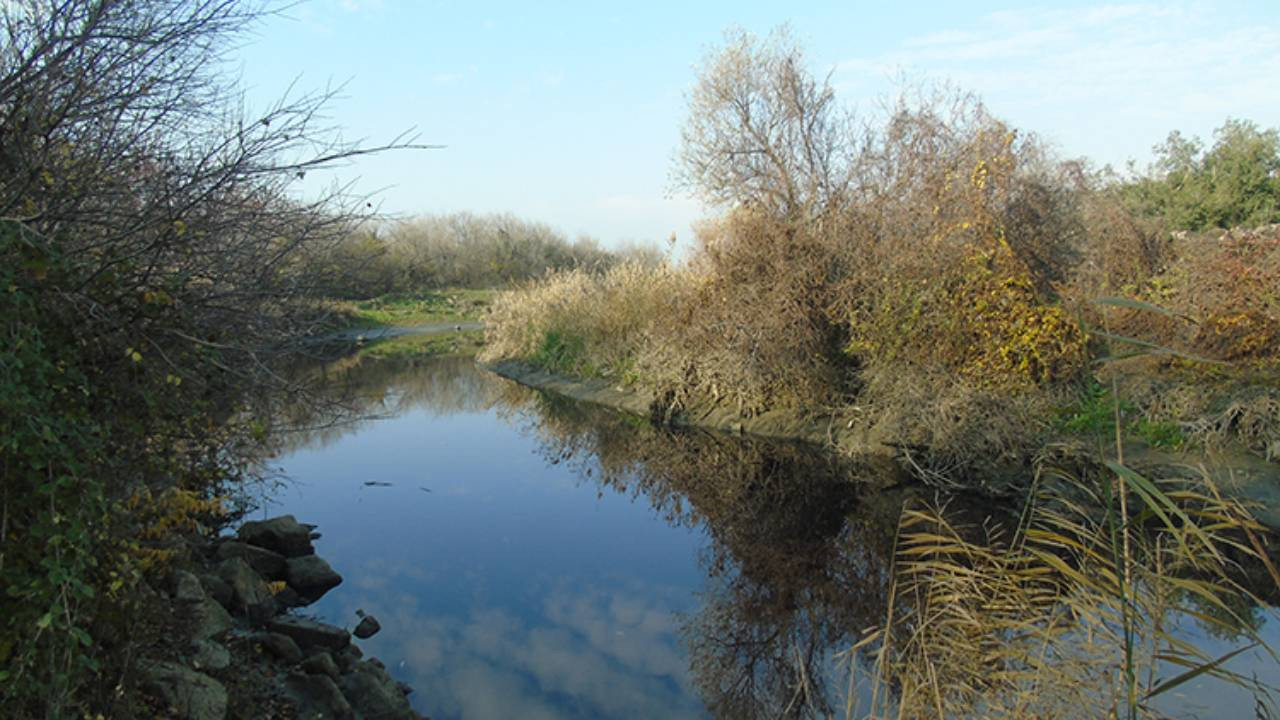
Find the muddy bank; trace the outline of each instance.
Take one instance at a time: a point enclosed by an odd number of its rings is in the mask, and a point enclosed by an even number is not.
[[[883,467],[892,467],[898,478],[914,477],[912,458],[893,439],[859,428],[847,428],[829,419],[804,417],[792,412],[771,411],[752,418],[743,418],[731,409],[706,403],[680,408],[679,412],[671,413],[659,399],[643,392],[622,388],[602,379],[578,380],[551,373],[529,364],[514,360],[481,365],[487,370],[524,385],[677,425],[693,426],[734,433],[745,433],[771,438],[803,441],[835,449],[846,455],[865,459]],[[1226,493],[1248,503],[1258,520],[1272,529],[1280,529],[1280,465],[1234,447],[1192,452],[1172,451],[1151,447],[1135,439],[1126,439],[1126,465],[1152,478],[1195,477],[1207,475]],[[964,488],[998,494],[1023,490],[1036,472],[1030,460],[1026,463],[985,469],[982,479]],[[1097,468],[1107,456],[1104,449],[1093,449],[1078,443],[1069,443],[1067,453],[1054,458],[1066,467]]]
[[[393,680],[377,658],[366,659],[351,638],[369,638],[382,628],[374,617],[360,614],[350,630],[296,614],[295,610],[309,605],[342,582],[341,576],[314,552],[315,528],[285,516],[244,524],[233,537],[185,539],[191,560],[172,572],[165,587],[152,591],[151,613],[169,627],[165,635],[138,661],[138,682],[156,716],[200,720],[260,717],[355,720],[420,720],[407,699],[411,689]]]
[[[889,438],[882,438],[871,432],[841,425],[831,418],[807,417],[790,411],[776,410],[745,419],[732,409],[709,403],[698,403],[685,405],[674,411],[658,398],[641,391],[621,388],[603,379],[578,380],[548,372],[530,364],[516,361],[501,361],[480,366],[501,376],[530,387],[550,391],[580,400],[618,409],[678,426],[690,426],[778,439],[803,441],[835,447],[851,456],[892,458],[900,454]]]

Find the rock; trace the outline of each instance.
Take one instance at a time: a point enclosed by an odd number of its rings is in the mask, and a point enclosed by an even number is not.
[[[204,640],[217,637],[231,629],[234,625],[233,620],[225,608],[213,599],[207,598],[190,606],[188,612],[187,625],[191,630],[192,640]]]
[[[340,675],[340,671],[335,661],[330,653],[326,652],[320,652],[307,657],[301,664],[301,668],[306,672],[310,674],[319,674],[326,675],[335,679]]]
[[[365,615],[354,629],[353,633],[357,638],[364,639],[371,637],[381,629],[379,622],[371,615]]]
[[[222,720],[226,715],[228,698],[225,688],[213,678],[172,662],[157,662],[143,667],[143,686],[164,702],[176,717],[188,720]]]
[[[220,560],[225,560],[233,558],[242,558],[256,572],[266,580],[279,580],[284,579],[286,557],[272,550],[243,542],[228,540],[219,544],[216,551],[216,557]]]
[[[397,689],[406,697],[410,695],[414,692],[413,688],[406,683],[398,681],[397,680],[396,685]]]
[[[305,600],[291,587],[286,585],[276,593],[275,597],[278,608],[286,608],[299,607],[310,604]]]
[[[283,616],[271,620],[267,624],[268,630],[286,635],[292,638],[303,648],[320,648],[328,650],[340,650],[350,645],[350,634],[343,629],[308,619],[289,616]]]
[[[232,589],[232,610],[244,615],[254,622],[264,622],[276,613],[275,598],[265,583],[242,558],[232,558],[222,562],[218,568],[218,574]]]
[[[232,604],[233,593],[229,584],[216,575],[207,573],[198,576],[205,593],[216,601],[225,608],[230,608]]]
[[[191,663],[195,669],[223,670],[230,666],[231,654],[225,646],[211,640],[201,639],[193,642],[192,649]]]
[[[174,574],[175,587],[174,596],[175,600],[182,603],[197,603],[203,601],[206,596],[205,592],[198,578],[192,573],[178,569]]]
[[[302,650],[292,637],[276,632],[267,632],[265,633],[258,633],[252,636],[252,641],[262,646],[265,651],[289,665],[299,664],[303,657]]]
[[[342,673],[350,672],[362,656],[362,651],[355,645],[348,645],[345,649],[334,654],[335,661]]]
[[[417,716],[412,709],[405,695],[400,691],[395,682],[384,669],[367,661],[357,663],[350,673],[342,676],[338,681],[338,686],[352,707],[363,717],[391,720],[416,720]]]
[[[315,555],[288,558],[286,565],[285,574],[286,581],[304,601],[313,602],[329,590],[342,582],[342,577],[332,569],[325,560]]]
[[[295,557],[315,553],[310,538],[310,532],[315,527],[298,523],[291,514],[263,521],[253,521],[245,523],[236,534],[242,542],[276,552],[286,557]]]
[[[357,717],[351,705],[331,678],[322,674],[306,674],[295,672],[289,674],[285,681],[286,689],[298,705],[298,717],[307,720],[333,719],[338,720],[353,720]]]

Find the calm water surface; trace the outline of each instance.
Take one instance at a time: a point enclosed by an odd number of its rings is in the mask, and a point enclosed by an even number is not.
[[[842,707],[848,675],[835,654],[884,617],[887,575],[898,511],[912,489],[880,489],[873,472],[798,446],[695,432],[668,433],[616,413],[542,395],[477,369],[468,359],[446,358],[407,364],[348,362],[329,369],[332,387],[358,397],[355,413],[330,413],[331,428],[291,436],[277,464],[290,481],[265,504],[263,516],[287,512],[320,527],[318,550],[346,581],[307,611],[351,628],[359,608],[379,618],[383,631],[360,645],[415,689],[415,708],[433,718],[778,717],[806,702],[819,714]],[[1253,716],[1249,699],[1215,693],[1207,717]],[[1193,713],[1205,704],[1204,687],[1188,684],[1171,709]],[[1254,659],[1252,668],[1280,682],[1273,664]],[[352,421],[365,412],[379,417]]]

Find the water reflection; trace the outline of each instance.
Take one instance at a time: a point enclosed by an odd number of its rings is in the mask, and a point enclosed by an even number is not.
[[[323,425],[325,429],[291,435],[281,464],[302,486],[278,499],[280,508],[320,524],[328,540],[319,550],[347,575],[347,584],[321,601],[316,611],[341,623],[359,608],[375,613],[387,630],[364,645],[418,690],[414,704],[432,717],[801,717],[843,715],[850,673],[834,657],[886,617],[895,538],[902,507],[919,499],[920,489],[895,485],[893,470],[837,458],[802,445],[655,428],[631,416],[538,393],[479,370],[465,357],[413,362],[348,360],[323,370],[331,400],[290,416],[291,423]],[[953,498],[949,510],[984,520],[999,519],[997,508],[967,508]]]
[[[552,461],[576,463],[584,476],[594,476],[601,487],[643,498],[674,524],[704,528],[710,539],[700,563],[706,575],[698,608],[680,621],[693,684],[713,716],[741,718],[828,715],[843,701],[846,677],[834,674],[833,651],[851,646],[861,631],[884,617],[895,526],[900,509],[916,492],[908,488],[883,488],[884,468],[853,463],[801,445],[704,433],[653,428],[630,417],[551,396],[534,396],[536,413],[529,426]]]

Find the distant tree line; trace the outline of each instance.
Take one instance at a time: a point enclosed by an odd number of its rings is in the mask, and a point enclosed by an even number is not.
[[[1155,149],[1156,160],[1148,170],[1118,185],[1126,203],[1141,216],[1163,220],[1171,229],[1196,231],[1214,228],[1253,227],[1280,222],[1280,128],[1262,129],[1248,120],[1230,119],[1216,130],[1214,144],[1206,149],[1198,138],[1188,138],[1175,130]]]
[[[573,240],[548,225],[505,214],[457,213],[423,216],[388,224],[369,225],[352,232],[334,251],[317,258],[317,274],[336,279],[329,291],[332,296],[351,299],[372,297],[382,294],[448,287],[497,287],[538,277],[550,271],[581,269],[594,272],[606,270],[624,261],[653,266],[663,261],[663,253],[656,246],[631,243],[612,249],[603,248],[593,237],[581,236]]]

